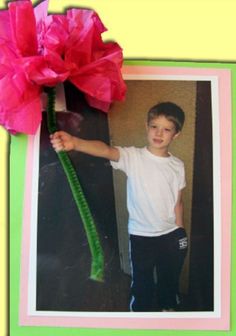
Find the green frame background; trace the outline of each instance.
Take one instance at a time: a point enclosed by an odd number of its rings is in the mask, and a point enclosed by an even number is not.
[[[236,95],[235,91],[236,85],[236,64],[232,63],[198,62],[188,62],[154,61],[130,60],[125,62],[125,65],[182,67],[195,68],[208,68],[227,69],[231,71],[232,111],[232,161],[233,165],[232,188],[233,196],[232,205],[232,234],[231,285],[231,330],[227,331],[211,330],[213,331],[197,330],[152,330],[104,329],[53,327],[19,326],[19,306],[21,247],[22,233],[23,204],[26,160],[27,136],[21,135],[11,136],[10,143],[10,228],[9,232],[10,250],[10,265],[9,269],[10,277],[10,288],[9,302],[10,306],[9,319],[9,331],[11,336],[80,336],[78,335],[87,336],[138,336],[142,335],[149,336],[171,336],[175,335],[188,336],[210,336],[215,335],[222,336],[226,335],[229,336],[236,335],[236,319],[232,320],[236,313],[236,243],[232,241],[236,234],[236,208],[233,206],[236,192],[236,173],[234,168],[236,167],[236,156],[233,156],[236,140],[236,107],[235,103]]]

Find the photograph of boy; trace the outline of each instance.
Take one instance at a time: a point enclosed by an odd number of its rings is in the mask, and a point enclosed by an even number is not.
[[[89,108],[79,91],[71,85],[65,85],[65,95],[68,112],[57,112],[59,131],[50,136],[46,129],[46,116],[44,112],[40,136],[37,244],[37,286],[36,290],[37,302],[36,309],[40,311],[93,312],[165,312],[210,311],[214,310],[213,194],[211,82],[207,81],[181,80],[127,80],[127,101],[115,104],[107,115],[95,109]],[[62,150],[68,152],[75,168],[95,221],[104,254],[104,282],[92,281],[89,277],[91,260],[84,228],[56,154]]]

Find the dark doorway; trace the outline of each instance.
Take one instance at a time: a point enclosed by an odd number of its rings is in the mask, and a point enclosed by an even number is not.
[[[46,127],[46,116],[44,113],[41,131],[40,152],[38,214],[37,267],[37,310],[60,311],[128,311],[128,298],[130,278],[122,272],[120,268],[114,202],[111,166],[108,161],[75,152],[69,154],[76,170],[96,224],[104,251],[105,259],[105,280],[103,284],[89,279],[91,259],[87,240],[82,223],[65,176],[57,157],[49,142],[49,137]],[[96,139],[109,143],[109,134],[107,120],[107,116],[103,113],[89,107],[81,93],[71,83],[65,83],[65,90],[68,112],[57,112],[59,128],[83,138]]]
[[[191,238],[190,270],[189,275],[189,299],[188,305],[189,310],[206,311],[210,311],[214,310],[213,294],[214,290],[213,281],[214,259],[213,246],[214,248],[213,233],[214,229],[213,222],[213,159],[212,126],[211,86],[211,82],[197,82],[196,120],[196,128],[194,165],[193,188],[192,215]]]

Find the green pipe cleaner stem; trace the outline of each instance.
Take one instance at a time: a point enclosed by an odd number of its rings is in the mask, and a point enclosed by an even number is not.
[[[82,221],[84,226],[87,237],[92,258],[90,278],[97,281],[103,281],[104,277],[104,257],[98,234],[96,228],[92,215],[85,197],[76,172],[68,155],[65,151],[61,151],[56,153],[57,154],[67,178],[71,191]],[[54,86],[46,89],[48,98],[47,109],[47,127],[50,134],[52,134],[58,130],[57,126],[55,108],[55,99],[56,95]]]

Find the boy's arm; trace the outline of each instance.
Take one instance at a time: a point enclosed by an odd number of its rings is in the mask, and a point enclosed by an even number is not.
[[[178,194],[178,197],[177,202],[175,207],[176,223],[179,227],[184,227],[183,218],[183,210],[184,206],[183,205],[182,194],[182,190],[180,190]]]
[[[59,131],[50,136],[51,141],[53,148],[57,151],[63,151],[61,150],[67,151],[74,150],[82,152],[93,156],[105,158],[112,161],[119,161],[119,151],[117,148],[109,146],[105,143],[101,141],[91,140],[86,140],[75,137],[63,131]]]

